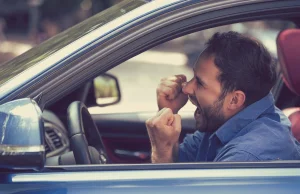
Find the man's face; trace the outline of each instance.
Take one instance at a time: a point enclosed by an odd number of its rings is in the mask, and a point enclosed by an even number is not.
[[[205,57],[201,56],[199,60],[196,64],[194,68],[194,76],[183,88],[183,92],[189,96],[189,99],[197,108],[194,114],[197,129],[202,132],[213,132],[217,130],[226,121],[224,113],[224,105],[225,97],[222,97],[222,88],[221,84],[218,79],[220,73],[219,69],[215,66],[214,61],[214,57]]]

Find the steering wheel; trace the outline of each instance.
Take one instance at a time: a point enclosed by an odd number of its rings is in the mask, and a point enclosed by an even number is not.
[[[84,104],[79,101],[75,101],[70,104],[68,108],[68,125],[70,142],[71,148],[73,152],[75,158],[76,164],[102,164],[107,162],[107,156],[106,151],[100,134],[97,127],[92,118],[88,110]],[[100,153],[94,148],[97,147]]]

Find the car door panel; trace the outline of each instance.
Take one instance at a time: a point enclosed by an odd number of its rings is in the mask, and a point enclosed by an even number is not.
[[[10,184],[2,184],[1,188],[1,192],[15,194],[40,193],[57,193],[61,194],[74,193],[83,193],[87,194],[96,193],[103,193],[107,194],[112,193],[143,193],[147,192],[156,193],[165,193],[180,194],[188,191],[190,194],[207,193],[224,193],[237,194],[243,192],[244,194],[261,193],[266,193],[270,192],[274,194],[289,193],[299,193],[300,185],[299,186],[300,176],[299,168],[272,168],[268,167],[257,169],[251,168],[248,163],[248,167],[241,167],[233,170],[224,168],[218,169],[216,165],[209,168],[204,164],[195,165],[194,168],[186,169],[187,165],[172,165],[168,164],[168,168],[164,165],[143,165],[143,169],[138,169],[142,166],[124,166],[116,169],[116,166],[95,166],[93,171],[89,171],[87,167],[68,167],[40,172],[27,172],[16,174],[7,174],[1,173],[1,177],[5,177]]]
[[[102,136],[103,142],[106,148],[107,152],[109,158],[111,163],[144,163],[150,162],[150,143],[145,124],[146,120],[157,113],[153,112],[147,112],[145,113],[134,113],[112,114],[93,114],[92,116],[97,126],[99,131]],[[193,133],[195,130],[195,122],[192,112],[185,112],[181,113],[182,121],[182,131],[180,137],[180,141],[182,141],[185,135],[189,133]]]

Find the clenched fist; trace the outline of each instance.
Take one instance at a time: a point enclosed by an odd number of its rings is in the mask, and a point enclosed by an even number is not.
[[[174,75],[176,76],[166,77],[168,78],[163,78],[157,89],[157,101],[159,109],[160,110],[163,108],[170,108],[173,112],[174,113],[178,113],[179,110],[187,103],[188,97],[187,95],[182,92],[182,86],[186,81],[186,76],[184,75]]]
[[[164,108],[158,112],[156,116],[147,120],[146,125],[150,140],[151,144],[152,152],[152,163],[163,162],[173,162],[174,147],[177,150],[178,141],[181,130],[181,118],[178,114],[174,114],[170,108]]]

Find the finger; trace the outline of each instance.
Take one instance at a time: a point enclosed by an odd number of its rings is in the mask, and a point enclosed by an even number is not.
[[[180,75],[175,75],[177,78],[181,80],[181,83],[188,81],[187,80],[186,76],[182,74],[178,74]]]
[[[181,91],[183,91],[183,88],[186,87],[187,83],[188,82],[183,82],[181,85]]]
[[[174,87],[170,87],[164,86],[165,87],[161,88],[157,91],[157,95],[160,96],[161,96],[169,100],[173,100],[173,99],[177,98],[177,96],[183,91],[181,90],[174,89]]]
[[[153,119],[156,117],[152,117],[148,119],[147,119],[145,123],[146,123],[147,130],[149,128],[153,128]]]
[[[182,74],[178,75],[176,75],[164,78],[161,79],[161,82],[167,81],[166,80],[180,83],[185,82],[186,82],[186,76]]]
[[[162,86],[163,87],[159,87],[159,89],[157,91],[158,96],[168,97],[166,98],[170,99],[174,99],[177,96],[179,92],[175,90],[176,89],[170,87]]]
[[[173,123],[174,117],[174,115],[171,109],[169,108],[164,108],[160,111],[159,111],[157,119],[160,120],[163,125],[167,125],[171,126],[171,123]]]
[[[181,124],[181,116],[177,114],[175,114],[173,118],[174,118],[173,121],[172,126],[175,130],[176,132],[180,133],[181,131],[181,127],[182,129]]]
[[[163,82],[161,82],[160,86],[163,87],[168,87],[173,88],[177,91],[181,91],[182,89],[182,84],[174,81],[167,80]]]
[[[158,111],[155,117],[159,117],[165,110],[167,108],[163,108],[159,111]]]
[[[172,126],[172,124],[174,120],[174,116],[173,116],[168,120],[167,124],[168,126]]]

